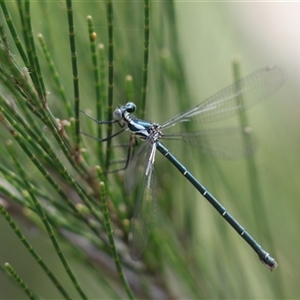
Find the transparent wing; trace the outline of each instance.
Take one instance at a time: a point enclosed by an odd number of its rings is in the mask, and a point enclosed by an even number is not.
[[[217,93],[195,107],[178,115],[166,122],[162,124],[162,129],[170,127],[180,122],[211,122],[221,120],[243,111],[266,98],[272,94],[284,83],[285,77],[283,70],[275,66],[271,66],[260,70],[240,80]]]
[[[256,149],[256,141],[252,132],[250,128],[246,127],[247,128],[223,128],[203,130],[195,132],[182,132],[169,134],[163,136],[163,139],[172,140],[180,140],[193,147],[199,149],[203,153],[211,157],[216,158],[233,159],[245,157],[253,155]]]
[[[125,172],[125,190],[127,194],[131,194],[135,189],[138,184],[138,183],[143,176],[152,150],[152,144],[148,140],[141,144],[141,145],[130,160],[127,168]]]
[[[148,158],[146,165],[140,167],[144,170],[141,183],[138,187],[138,196],[135,205],[134,213],[131,222],[129,237],[129,242],[130,254],[133,259],[138,259],[142,254],[147,244],[149,236],[153,228],[154,223],[155,219],[156,201],[156,180],[154,170],[154,163],[156,147],[156,144],[152,144],[148,142],[148,148],[151,149]]]

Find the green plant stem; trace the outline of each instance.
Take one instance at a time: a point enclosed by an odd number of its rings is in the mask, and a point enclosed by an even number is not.
[[[100,120],[102,119],[102,105],[101,105],[103,102],[101,98],[102,93],[101,88],[99,64],[98,63],[98,58],[96,49],[96,45],[95,41],[97,36],[95,31],[94,29],[93,20],[91,16],[88,16],[87,18],[89,33],[90,46],[92,62],[93,66],[94,79],[95,91],[96,99],[96,103],[97,119]],[[97,143],[97,156],[99,160],[101,165],[103,165],[103,143]],[[100,140],[102,139],[102,130],[101,126],[97,126],[97,135]]]
[[[75,151],[79,151],[80,139],[80,122],[79,118],[80,104],[79,79],[79,76],[77,62],[77,56],[75,38],[75,30],[73,18],[73,10],[72,1],[70,0],[66,0],[67,12],[69,31],[69,37],[71,57],[72,66],[73,80],[74,101],[75,123],[75,135],[76,139],[75,144]]]
[[[65,299],[71,299],[71,298],[55,276],[48,267],[44,261],[39,255],[33,248],[26,238],[21,232],[8,213],[5,209],[0,202],[0,212],[4,217],[8,223],[20,240],[24,245],[28,251],[45,272],[50,279]]]
[[[267,210],[265,206],[265,202],[263,201],[262,190],[261,185],[259,179],[259,171],[257,166],[256,161],[254,156],[247,158],[247,168],[250,190],[252,195],[253,201],[251,201],[255,217],[256,231],[262,239],[262,236],[267,242],[268,247],[272,253],[276,253],[268,220],[267,216],[268,216]],[[240,78],[240,65],[238,61],[234,61],[233,64],[234,81],[238,81]],[[246,113],[242,113],[244,114],[239,114],[239,121],[241,128],[245,128],[250,125]],[[275,286],[278,295],[283,295],[283,290],[282,281],[277,279],[277,283]],[[247,150],[249,147],[247,143],[247,138],[244,141],[244,146]],[[243,101],[243,99],[240,95],[236,101]],[[265,216],[262,219],[261,216]]]
[[[9,263],[5,263],[4,266],[9,275],[17,282],[26,294],[27,295],[29,299],[33,300],[37,300],[38,299],[34,294],[28,287],[18,274],[16,272],[13,268]]]
[[[20,15],[22,15],[23,25],[24,25],[23,30],[24,37],[27,53],[27,54],[29,61],[29,73],[31,77],[36,91],[38,95],[39,100],[44,104],[45,100],[45,91],[42,86],[42,83],[39,81],[40,77],[37,69],[38,67],[36,63],[37,63],[35,59],[36,54],[35,53],[34,42],[32,37],[32,33],[30,15],[30,8],[28,0],[24,3],[25,8],[24,11],[22,7],[22,3],[19,4],[20,11]]]
[[[29,106],[34,113],[38,112],[38,116],[41,120],[45,124],[49,127],[58,143],[63,151],[65,155],[73,167],[84,177],[88,173],[87,168],[79,158],[76,159],[77,164],[74,164],[74,161],[71,155],[69,144],[67,140],[63,138],[64,136],[60,134],[62,132],[62,128],[60,124],[52,122],[54,121],[49,114],[49,110],[42,107],[40,102],[33,88],[21,74],[14,64],[8,60],[3,61],[7,67],[8,66],[9,70],[14,76],[17,81],[22,87],[26,92],[27,96],[26,99]],[[22,104],[23,100],[12,84],[11,84],[7,78],[6,83],[10,90]],[[50,147],[49,151],[52,151],[49,153],[53,160],[59,161],[54,153]],[[4,50],[0,48],[0,57],[6,57]],[[45,138],[41,133],[40,138],[43,142],[48,144]],[[76,157],[80,154],[76,151],[72,153]],[[65,170],[64,166],[61,168]],[[37,131],[40,132],[40,130]]]
[[[113,103],[114,83],[114,37],[113,32],[114,34],[113,27],[113,7],[112,0],[107,0],[107,15],[108,37],[108,93],[107,116],[107,120],[112,120]],[[112,142],[110,138],[107,142],[106,152],[105,169],[108,170],[109,165],[111,156],[112,148]],[[108,137],[112,135],[112,124],[107,124],[107,135]]]
[[[57,89],[68,116],[70,117],[73,116],[73,111],[71,103],[66,94],[65,89],[61,81],[58,73],[56,69],[53,61],[50,56],[46,43],[42,34],[38,34],[38,38],[40,42],[42,49],[48,64],[51,73]]]
[[[142,93],[141,110],[141,118],[144,119],[145,115],[145,110],[147,94],[148,82],[148,78],[149,58],[150,36],[150,1],[148,0],[144,0],[144,52],[143,73]]]
[[[3,13],[5,17],[6,22],[9,28],[11,34],[13,38],[15,44],[26,67],[29,68],[29,63],[25,50],[24,50],[19,37],[15,28],[14,24],[13,24],[11,16],[7,9],[6,5],[4,0],[1,0],[0,3]]]
[[[43,149],[42,147],[37,147],[37,141],[39,141],[40,140],[38,136],[29,126],[23,119],[16,111],[11,109],[11,108],[4,99],[0,96],[0,111],[4,114],[6,118],[13,127],[17,128],[17,129],[30,145],[36,150],[39,157],[44,160],[51,166],[53,162]],[[23,125],[24,129],[22,127]]]
[[[97,116],[98,120],[99,120],[103,119],[102,108],[101,108],[104,103],[107,103],[107,77],[107,66],[105,58],[105,49],[104,44],[100,43],[98,46],[99,65],[100,73],[100,85],[101,97],[102,101],[98,102],[97,103]]]
[[[74,212],[75,216],[80,218],[97,236],[99,236],[97,230],[85,217],[77,208],[75,204],[71,201],[61,188],[53,179],[50,175],[41,164],[36,157],[30,150],[27,146],[23,139],[17,131],[13,128],[11,124],[10,124],[2,118],[2,122],[7,128],[20,145],[24,151],[32,161],[44,177],[65,202],[72,210]],[[89,196],[88,201],[86,198],[87,196],[83,190],[78,186],[73,178],[72,181],[75,186],[76,184],[76,188],[83,200],[83,201],[90,211],[99,222],[101,225],[102,221],[101,218],[95,209],[91,204],[91,200]],[[66,176],[70,179],[69,174],[68,176]],[[31,188],[33,189],[33,185]]]
[[[134,299],[134,296],[123,272],[122,266],[117,252],[116,249],[113,234],[113,230],[111,226],[111,223],[107,206],[107,199],[106,190],[104,182],[100,182],[99,184],[99,188],[101,201],[101,207],[105,220],[105,225],[107,236],[108,236],[109,244],[114,261],[120,278],[129,298],[130,299]],[[101,172],[100,177],[102,173],[101,169],[97,167],[97,171]]]
[[[1,40],[3,44],[3,48],[8,52],[9,52],[9,46],[7,37],[5,32],[4,27],[2,23],[0,23],[0,34]]]
[[[27,191],[31,198],[40,218],[43,223],[56,252],[61,261],[75,288],[83,299],[88,299],[84,291],[83,291],[71,269],[61,249],[50,224],[46,215],[40,203],[36,197],[32,188],[32,186],[29,182],[25,172],[16,155],[15,150],[11,141],[7,143],[7,147],[10,154],[23,180],[26,187]]]

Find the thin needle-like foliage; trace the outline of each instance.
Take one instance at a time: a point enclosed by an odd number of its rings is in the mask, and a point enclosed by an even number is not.
[[[250,260],[258,264],[256,257],[245,250],[239,237],[233,237],[221,218],[212,212],[203,214],[202,199],[176,171],[167,160],[156,158],[157,195],[156,226],[150,236],[146,250],[140,260],[131,260],[128,242],[130,222],[134,209],[134,195],[127,195],[124,186],[124,165],[128,154],[127,149],[134,144],[126,133],[102,143],[101,141],[121,129],[111,123],[99,125],[85,115],[90,115],[97,120],[112,121],[114,108],[131,100],[137,104],[136,116],[158,122],[163,121],[192,105],[178,31],[175,5],[173,1],[70,1],[1,1],[0,26],[0,133],[2,142],[0,146],[0,212],[9,237],[15,236],[17,245],[9,257],[0,257],[1,277],[9,281],[13,288],[5,293],[0,290],[0,298],[9,296],[48,299],[186,299],[250,297],[254,294],[246,282],[255,282],[261,289],[266,286],[268,296],[282,296],[284,292],[278,276],[276,288],[272,288],[272,282],[257,283],[248,270]],[[219,182],[210,181],[210,187],[225,197],[234,193],[232,186],[219,164],[203,159],[200,171]],[[255,215],[259,213],[267,214],[259,180],[257,163],[251,158],[247,165],[251,193],[257,201],[250,211]],[[276,253],[271,229],[267,219],[256,218],[252,228],[271,250]],[[242,127],[250,126],[245,114],[240,121]],[[191,166],[196,162],[183,154]],[[206,228],[198,228],[200,222],[206,222]],[[27,255],[34,259],[26,266]],[[31,265],[35,266],[38,271],[31,271]],[[199,240],[199,234],[203,234],[203,240]],[[199,243],[204,250],[199,252]],[[225,242],[215,242],[225,238]],[[213,166],[211,173],[208,164]],[[236,244],[232,240],[239,239]]]

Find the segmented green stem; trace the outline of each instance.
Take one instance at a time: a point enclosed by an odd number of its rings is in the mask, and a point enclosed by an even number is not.
[[[69,40],[70,44],[71,60],[72,64],[73,82],[74,100],[75,122],[75,135],[76,139],[75,144],[76,144],[75,148],[78,150],[79,149],[80,139],[80,124],[79,115],[80,103],[79,82],[79,78],[77,62],[77,56],[75,38],[75,31],[73,17],[73,12],[72,1],[70,0],[66,0],[67,11],[69,30]]]
[[[71,299],[71,298],[55,276],[52,272],[48,267],[42,258],[33,248],[24,235],[23,235],[18,227],[5,209],[0,202],[0,212],[4,217],[8,223],[20,240],[24,245],[28,251],[33,257],[45,272],[50,279],[65,299]]]
[[[88,16],[87,18],[89,34],[90,46],[92,62],[93,66],[94,80],[96,99],[96,103],[97,119],[100,120],[102,119],[102,109],[103,101],[101,98],[102,93],[101,89],[100,74],[97,54],[95,41],[97,37],[97,35],[94,29],[93,20],[91,16]],[[103,160],[103,143],[97,143],[97,156],[102,166]],[[101,126],[97,126],[97,135],[99,139],[102,139],[102,128]]]
[[[77,164],[74,164],[74,160],[71,155],[71,151],[70,146],[67,140],[62,138],[65,137],[61,135],[58,130],[61,125],[53,123],[48,114],[49,110],[45,110],[41,105],[40,101],[36,96],[36,94],[32,87],[27,81],[20,73],[13,63],[7,60],[3,61],[7,67],[8,66],[9,70],[14,76],[17,81],[22,87],[25,92],[26,90],[28,103],[30,103],[29,107],[36,113],[38,108],[38,116],[41,120],[45,124],[50,128],[56,140],[64,153],[66,157],[74,168],[84,177],[87,173],[87,167],[83,165],[83,162],[77,159]],[[22,104],[23,100],[17,91],[7,78],[6,83],[10,90]],[[59,160],[51,149],[48,149],[49,153],[53,160]],[[43,142],[43,143],[48,144],[44,136],[41,133],[40,138]],[[4,50],[0,48],[0,56],[6,57]],[[40,132],[40,130],[37,131]]]
[[[107,103],[107,92],[106,94],[107,88],[107,66],[105,58],[106,58],[105,53],[105,49],[104,44],[100,43],[98,46],[99,63],[100,71],[100,88],[102,101],[98,103],[97,104],[97,118],[100,120],[104,119],[103,118],[103,116],[101,106],[105,103]]]
[[[105,220],[105,227],[107,235],[109,240],[109,244],[114,261],[120,278],[129,298],[130,299],[134,299],[134,296],[123,272],[122,266],[117,252],[116,250],[112,226],[111,228],[111,223],[107,206],[107,199],[106,190],[104,182],[101,181],[99,184],[100,197],[101,201],[101,207]],[[102,172],[99,167],[98,169],[97,167],[97,171],[102,173]],[[98,175],[101,176],[101,174]]]
[[[96,105],[97,115],[97,119],[102,121],[103,117],[103,113],[102,106],[106,104],[108,100],[107,97],[107,66],[106,61],[104,44],[100,43],[98,46],[99,67],[100,71],[100,85],[101,97],[101,101],[97,101]],[[102,136],[102,127],[98,125],[98,137]],[[101,165],[104,165],[104,155],[102,155],[99,160]],[[98,144],[102,144],[101,146],[99,145],[98,147],[102,147],[101,149],[103,149],[103,142]]]
[[[29,0],[25,0],[24,21],[25,26],[25,30],[24,33],[26,34],[27,48],[27,54],[29,58],[30,63],[30,67],[29,68],[34,80],[33,81],[35,88],[44,107],[46,107],[46,94],[45,87],[42,76],[40,66],[37,55],[34,42],[31,24],[30,6],[30,2]]]
[[[107,0],[107,14],[108,36],[108,95],[107,120],[112,120],[113,102],[114,80],[114,46],[113,23],[113,7],[112,0]],[[110,138],[107,142],[105,168],[107,171],[109,166],[111,155],[112,149],[111,144],[112,142]],[[111,136],[112,134],[112,124],[108,124],[107,129],[107,136]]]
[[[46,215],[40,203],[36,197],[31,185],[28,180],[27,176],[21,164],[17,158],[13,145],[10,140],[7,144],[8,151],[12,158],[20,174],[28,192],[41,220],[43,223],[51,240],[55,250],[63,265],[73,284],[76,289],[83,299],[88,299],[85,293],[82,289],[74,274],[69,265],[61,249],[50,224]]]
[[[0,4],[7,24],[16,46],[23,61],[26,67],[29,68],[29,63],[25,50],[24,50],[19,37],[15,29],[15,27],[12,21],[11,15],[9,13],[6,6],[5,1],[0,1]]]
[[[149,56],[150,35],[150,1],[148,0],[144,0],[144,49],[143,76],[142,91],[141,112],[141,118],[144,119],[145,113],[146,100],[147,96],[148,76]]]
[[[256,201],[251,201],[252,207],[254,214],[255,221],[251,223],[256,224],[256,231],[260,236],[264,238],[264,241],[268,243],[268,247],[271,253],[276,253],[272,236],[272,231],[270,228],[268,218],[268,211],[266,207],[264,199],[262,195],[262,189],[259,178],[260,178],[258,166],[256,160],[254,156],[250,156],[246,162],[250,189],[252,197]],[[240,73],[240,65],[238,61],[234,61],[233,66],[234,82],[237,82],[241,78]],[[242,128],[249,127],[249,123],[246,112],[238,115],[240,126]],[[277,278],[275,287],[278,295],[283,295],[283,290],[282,281],[280,277]],[[248,144],[249,140],[245,138],[244,141],[244,145],[245,149],[249,148]],[[237,96],[237,101],[243,102],[242,94]],[[263,215],[263,218],[259,217],[259,216]]]
[[[50,56],[47,46],[42,34],[38,34],[38,38],[40,42],[42,49],[48,64],[50,72],[51,72],[53,79],[56,85],[57,90],[64,106],[68,116],[70,117],[74,114],[71,103],[65,91],[65,89],[61,81],[58,73],[56,69],[53,61]]]
[[[7,50],[5,51],[9,52],[9,46],[6,34],[4,28],[3,24],[1,22],[0,25],[0,34],[1,40],[3,44],[3,47]]]
[[[1,116],[1,121],[7,128],[22,148],[27,155],[32,161],[40,172],[41,172],[44,177],[61,197],[64,201],[72,210],[76,214],[74,215],[78,217],[86,223],[89,228],[94,232],[96,236],[99,236],[98,231],[94,227],[85,217],[77,207],[69,198],[41,164],[37,158],[27,146],[24,140],[16,130]],[[90,196],[87,196],[83,189],[82,190],[77,183],[65,169],[61,174],[67,176],[67,180],[70,182],[81,197],[82,200],[87,207],[94,216],[100,223],[104,223],[103,222],[101,217],[97,211],[91,204],[93,201]],[[31,188],[33,189],[33,185]]]
[[[5,263],[4,266],[9,275],[17,282],[29,298],[29,299],[33,300],[37,300],[38,299],[34,294],[28,287],[25,283],[13,268],[9,263]]]
[[[269,237],[270,239],[271,235],[270,232],[262,232],[266,230],[270,231],[266,221],[264,225],[261,224],[261,222],[266,219],[262,218],[258,218],[263,211],[263,215],[267,216],[263,201],[262,200],[262,194],[260,186],[258,179],[259,177],[259,173],[257,169],[254,157],[249,157],[247,160],[248,173],[251,191],[254,199],[257,199],[254,201],[252,201],[255,220],[253,223],[257,225],[256,231],[261,234],[264,238]],[[244,114],[239,114],[238,117],[241,129],[242,128],[250,127],[246,112],[242,113]],[[240,78],[240,67],[238,62],[234,60],[233,64],[234,82],[238,82]],[[243,98],[242,94],[237,91],[237,95],[236,100],[239,103],[243,103]],[[245,149],[249,149],[249,140],[244,138],[244,145]],[[274,244],[269,241],[269,245]]]
[[[23,198],[21,198],[21,195],[16,195],[16,193],[13,193],[10,188],[8,188],[4,185],[1,184],[0,187],[0,191],[5,195],[14,201],[22,206],[27,208],[31,210],[36,212],[36,210],[34,206],[30,203],[25,200],[23,196]],[[6,180],[10,183],[12,183],[12,181],[10,180]]]
[[[13,127],[15,127],[32,147],[32,148],[36,150],[38,155],[40,159],[44,159],[49,165],[51,165],[53,161],[51,159],[41,147],[36,147],[38,146],[36,145],[40,143],[40,139],[38,135],[33,131],[32,131],[30,127],[24,120],[16,111],[17,110],[12,110],[11,108],[6,102],[0,95],[0,111],[4,114],[6,118]]]

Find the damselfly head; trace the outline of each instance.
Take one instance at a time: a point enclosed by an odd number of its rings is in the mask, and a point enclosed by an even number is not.
[[[114,112],[113,114],[113,118],[116,120],[121,120],[123,117],[125,112],[132,113],[136,110],[136,105],[130,101],[123,106],[118,107]]]

